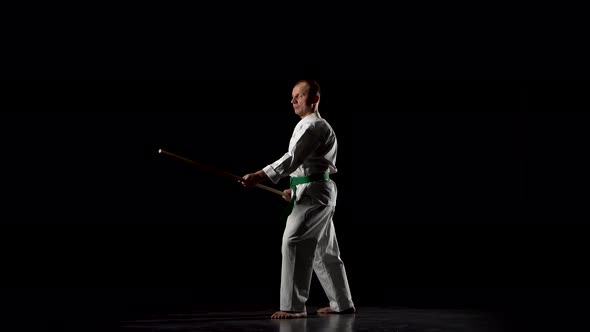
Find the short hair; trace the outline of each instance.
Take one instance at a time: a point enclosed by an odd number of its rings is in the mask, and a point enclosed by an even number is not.
[[[294,85],[297,85],[301,83],[306,83],[309,89],[308,92],[308,98],[312,98],[317,95],[318,96],[320,96],[320,86],[318,82],[314,80],[300,80]]]

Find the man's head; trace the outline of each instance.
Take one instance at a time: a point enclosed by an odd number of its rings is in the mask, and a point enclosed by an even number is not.
[[[291,102],[293,106],[295,113],[302,118],[310,114],[318,111],[318,107],[320,99],[320,88],[319,84],[315,81],[311,80],[299,80],[295,85],[292,91],[292,98]]]

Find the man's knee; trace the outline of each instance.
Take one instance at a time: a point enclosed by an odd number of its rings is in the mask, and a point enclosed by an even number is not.
[[[298,241],[297,237],[291,236],[284,236],[282,240],[282,252],[284,253],[289,251],[293,249]]]
[[[342,262],[339,256],[339,255],[329,252],[324,252],[320,255],[316,255],[316,260],[315,258],[316,263],[324,265],[342,264]]]

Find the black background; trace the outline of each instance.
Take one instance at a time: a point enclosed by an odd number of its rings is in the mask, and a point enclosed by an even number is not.
[[[10,106],[2,113],[3,169],[3,297],[10,312],[42,312],[105,320],[134,315],[203,309],[276,308],[280,278],[280,243],[283,227],[278,218],[287,204],[277,195],[255,188],[248,191],[230,179],[198,169],[188,163],[156,153],[160,148],[240,176],[257,170],[284,154],[293,128],[299,118],[291,111],[290,94],[294,80],[262,79],[186,81],[64,81],[12,82],[3,89]],[[520,312],[557,305],[574,309],[587,294],[584,173],[585,131],[579,94],[584,87],[581,82],[527,81],[319,79],[323,89],[320,113],[333,125],[340,143],[335,180],[339,190],[335,225],[356,306],[381,306],[477,308]],[[309,306],[323,305],[327,300],[314,276]],[[265,183],[281,190],[287,186],[286,178],[277,185]]]
[[[14,20],[6,20],[2,71],[0,138],[2,142],[2,306],[4,316],[17,318],[16,322],[81,321],[86,326],[123,317],[195,310],[276,309],[279,293],[282,225],[277,218],[287,204],[274,194],[258,189],[246,190],[234,182],[156,153],[161,148],[240,176],[255,171],[283,155],[297,120],[289,102],[293,83],[300,78],[318,79],[322,87],[321,114],[332,124],[340,143],[335,180],[339,190],[335,225],[356,306],[377,306],[479,308],[509,312],[527,328],[574,326],[587,306],[588,287],[586,230],[587,216],[587,61],[576,31],[583,31],[583,20],[569,19],[566,25],[557,25],[556,8],[547,17],[537,13],[526,21],[516,7],[494,14],[493,8],[447,8],[381,10],[341,6],[291,19],[284,15],[251,14],[243,8],[169,8],[145,6],[130,8],[35,7],[7,11]],[[313,280],[309,306],[324,305],[326,300],[317,281]],[[286,180],[273,187],[286,188]],[[534,17],[551,24],[539,25]]]

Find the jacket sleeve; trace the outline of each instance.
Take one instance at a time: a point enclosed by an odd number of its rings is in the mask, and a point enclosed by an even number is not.
[[[282,178],[288,176],[293,172],[317,149],[320,144],[318,128],[312,124],[306,124],[304,127],[297,131],[291,140],[289,151],[273,163],[263,168],[263,170],[272,182],[276,184]]]

